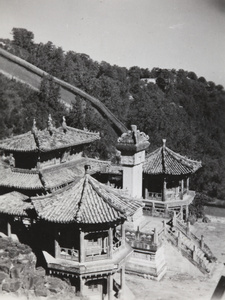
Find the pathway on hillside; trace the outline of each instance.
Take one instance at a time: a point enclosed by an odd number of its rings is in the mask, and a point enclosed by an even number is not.
[[[15,78],[22,82],[23,82],[36,89],[39,89],[42,78],[44,75],[48,75],[46,72],[40,69],[20,58],[15,56],[8,52],[0,48],[0,71],[4,74],[10,75]],[[89,101],[93,107],[97,109],[102,116],[107,118],[111,122],[112,126],[116,132],[120,135],[127,130],[126,126],[104,105],[101,101],[78,88],[70,84],[55,77],[53,77],[55,82],[61,87],[61,91],[62,99],[66,102],[70,104],[74,102],[76,98],[73,96],[79,95],[85,100]]]

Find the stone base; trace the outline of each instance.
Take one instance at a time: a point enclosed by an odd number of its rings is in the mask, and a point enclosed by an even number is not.
[[[151,261],[150,259],[149,261],[150,257],[149,253],[144,253],[135,249],[133,254],[132,255],[126,263],[126,273],[133,274],[144,277],[145,278],[156,280],[158,281],[162,279],[162,277],[166,274],[167,268],[163,250],[162,246],[161,248],[160,248],[156,251],[152,257],[151,255]]]

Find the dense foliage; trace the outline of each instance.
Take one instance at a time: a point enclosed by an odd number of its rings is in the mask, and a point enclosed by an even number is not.
[[[33,34],[25,29],[13,28],[13,41],[3,40],[3,47],[12,53],[17,55],[49,73],[82,89],[102,101],[128,128],[130,124],[136,124],[140,130],[149,135],[151,144],[149,152],[162,145],[161,139],[166,138],[168,147],[181,154],[197,160],[202,160],[203,167],[194,177],[192,181],[192,187],[213,197],[225,199],[225,92],[223,87],[196,75],[195,73],[182,70],[171,70],[155,68],[151,70],[140,68],[135,66],[128,69],[104,62],[98,63],[85,54],[81,54],[71,51],[65,53],[61,47],[54,46],[51,42],[35,44],[33,40]],[[97,115],[89,103],[85,102],[82,98],[76,96],[76,103],[70,112],[66,111],[59,100],[60,96],[51,78],[43,79],[48,82],[43,83],[39,94],[34,92],[25,87],[15,88],[16,84],[1,77],[0,94],[0,115],[1,138],[16,133],[24,132],[32,118],[36,117],[40,127],[42,127],[47,113],[51,112],[58,122],[62,115],[67,115],[68,124],[81,128],[86,127],[92,130],[100,130],[103,137],[102,141],[92,147],[96,156],[104,158],[111,158],[114,150],[116,135],[107,121]],[[43,90],[50,89],[45,96]],[[52,98],[49,93],[53,93]]]

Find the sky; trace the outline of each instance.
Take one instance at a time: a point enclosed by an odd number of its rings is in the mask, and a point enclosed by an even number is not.
[[[0,38],[12,38],[11,31],[13,27],[26,28],[34,33],[36,43],[51,41],[57,46],[61,46],[65,51],[72,50],[78,53],[85,53],[98,62],[105,61],[109,63],[128,68],[135,66],[152,69],[153,67],[182,69],[195,72],[198,77],[203,76],[209,81],[213,81],[217,84],[222,84],[225,88],[225,0],[0,0]]]

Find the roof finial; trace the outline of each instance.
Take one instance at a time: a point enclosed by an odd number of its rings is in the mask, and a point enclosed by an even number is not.
[[[86,165],[84,166],[85,170],[85,174],[89,174],[90,169],[91,169],[90,165]]]
[[[36,123],[36,119],[34,117],[33,121],[32,132],[33,134],[36,130],[37,131]]]
[[[53,131],[52,132],[53,128],[52,119],[51,114],[49,114],[48,121],[48,129],[51,135],[52,135]]]
[[[64,132],[65,134],[67,130],[67,126],[65,116],[63,116],[62,128],[63,128]]]
[[[166,146],[166,139],[162,139],[163,143],[163,148],[167,147]]]

